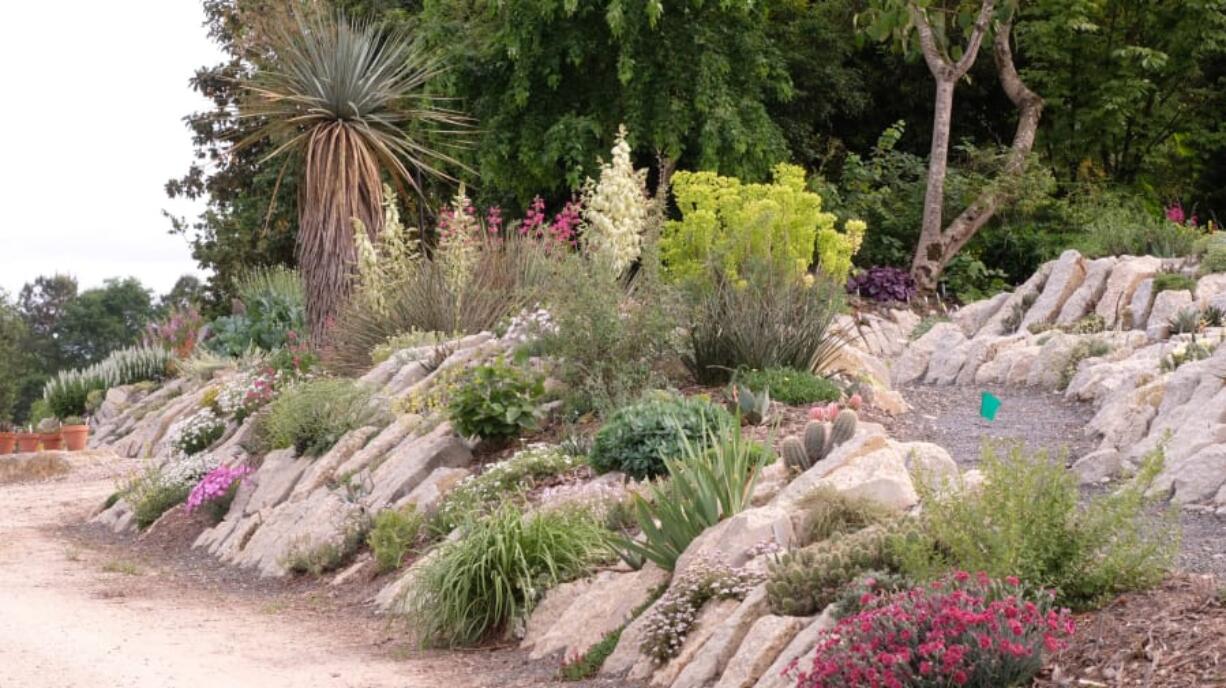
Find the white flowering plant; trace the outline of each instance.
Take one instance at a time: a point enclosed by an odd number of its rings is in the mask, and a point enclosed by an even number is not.
[[[582,203],[582,237],[585,250],[592,259],[607,266],[615,274],[621,274],[638,259],[642,249],[642,236],[649,214],[649,199],[646,189],[646,169],[635,170],[630,157],[631,149],[626,140],[627,132],[623,124],[619,129],[612,152],[612,161],[602,165],[599,181],[589,178],[585,184]]]
[[[701,557],[690,565],[682,575],[678,577],[650,611],[644,622],[644,635],[639,649],[661,665],[676,656],[680,652],[691,629],[703,607],[709,600],[726,599],[742,600],[763,579],[762,574],[743,568],[733,568],[712,557]]]
[[[437,533],[447,533],[469,517],[486,513],[496,506],[521,496],[542,480],[584,467],[585,463],[579,458],[566,453],[556,446],[535,444],[518,452],[510,458],[491,466],[479,475],[471,475],[462,480],[444,499],[431,522],[431,529]]]
[[[199,410],[195,413],[176,422],[169,431],[169,442],[173,455],[187,457],[200,453],[217,441],[225,432],[226,423],[212,407]]]

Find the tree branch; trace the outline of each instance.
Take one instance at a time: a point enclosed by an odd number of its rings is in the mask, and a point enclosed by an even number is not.
[[[974,63],[983,39],[989,28],[994,8],[995,0],[984,0],[977,18],[965,51],[961,59],[953,65],[954,79],[960,79],[966,74]]]
[[[937,45],[933,31],[922,10],[913,2],[909,2],[908,7],[917,31],[923,55],[931,73],[939,80],[947,78],[952,67]]]

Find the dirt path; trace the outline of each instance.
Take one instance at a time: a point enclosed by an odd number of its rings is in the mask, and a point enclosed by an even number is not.
[[[330,631],[324,624],[263,612],[254,604],[240,603],[204,590],[182,595],[160,583],[156,572],[102,551],[79,548],[58,536],[56,526],[81,521],[114,487],[114,477],[125,466],[95,461],[77,466],[67,477],[42,483],[0,485],[0,502],[4,513],[0,528],[0,688],[133,688],[256,687],[399,688],[484,685],[475,676],[450,677],[437,661],[396,661],[353,646],[351,638]]]

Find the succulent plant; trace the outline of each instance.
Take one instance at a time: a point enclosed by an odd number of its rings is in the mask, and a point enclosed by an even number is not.
[[[844,588],[865,572],[871,570],[895,571],[899,566],[890,546],[890,540],[904,527],[899,525],[874,525],[846,535],[836,535],[827,540],[781,555],[769,564],[766,586],[767,597],[772,613],[787,616],[809,616],[820,612],[828,605],[839,599]]]
[[[733,385],[732,394],[734,409],[742,419],[752,425],[758,425],[764,422],[768,417],[771,402],[769,393],[769,389],[763,389],[761,393],[755,393],[747,387],[738,383]]]
[[[1207,305],[1201,313],[1201,318],[1206,327],[1217,327],[1222,326],[1224,321],[1226,321],[1226,315],[1221,308],[1213,305]]]
[[[799,472],[803,472],[828,456],[835,447],[845,442],[854,435],[858,418],[856,412],[849,409],[842,409],[831,422],[811,421],[806,425],[803,436],[790,436],[783,441],[781,449],[786,465]]]
[[[54,433],[60,429],[60,424],[58,420],[54,418],[44,418],[37,423],[37,431],[41,433]]]

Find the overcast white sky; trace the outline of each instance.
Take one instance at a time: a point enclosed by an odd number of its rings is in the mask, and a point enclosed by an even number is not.
[[[0,64],[4,65],[0,89],[0,286],[13,294],[36,275],[60,272],[75,275],[85,289],[113,276],[134,276],[159,293],[166,291],[182,273],[199,273],[184,237],[170,235],[162,210],[194,216],[199,209],[192,204],[171,204],[162,187],[168,178],[182,174],[193,159],[190,135],[181,117],[208,105],[187,83],[196,67],[221,61],[221,53],[206,37],[200,0],[70,0],[58,2],[7,2],[0,23]]]

